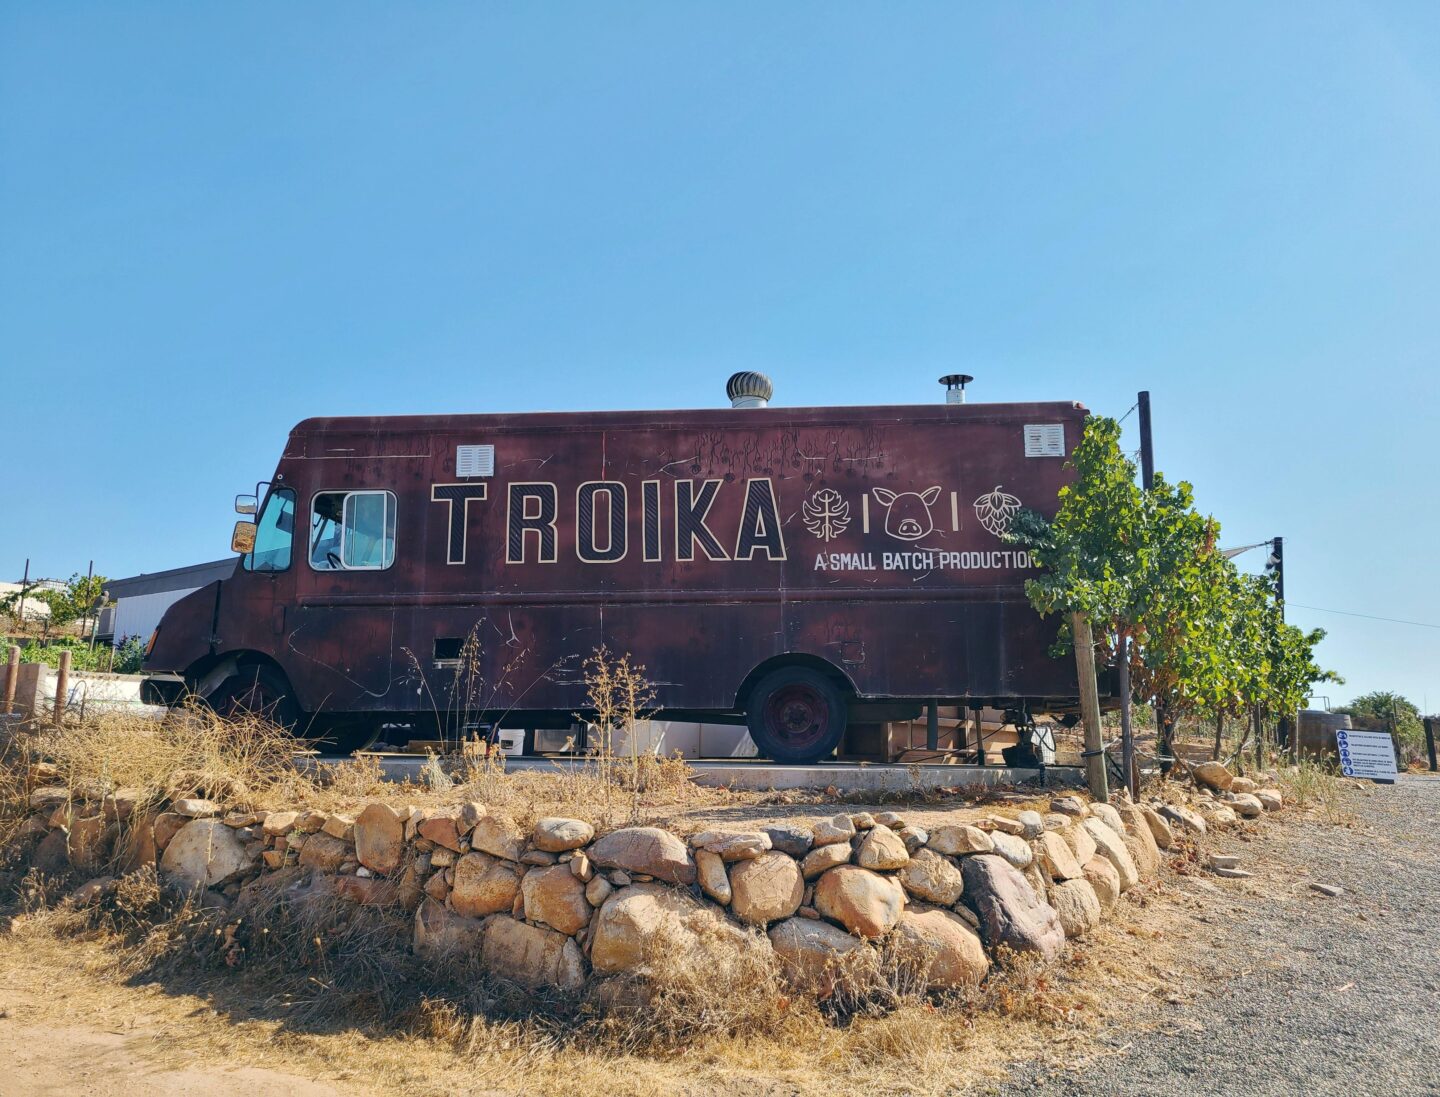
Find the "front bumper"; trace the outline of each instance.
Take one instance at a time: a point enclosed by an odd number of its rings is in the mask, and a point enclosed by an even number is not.
[[[140,683],[140,693],[141,701],[146,704],[173,707],[178,704],[187,691],[186,682],[180,675],[172,673],[161,673],[146,676]]]

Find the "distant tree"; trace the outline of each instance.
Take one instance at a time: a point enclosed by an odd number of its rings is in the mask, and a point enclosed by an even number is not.
[[[1338,707],[1337,712],[1357,717],[1378,720],[1394,731],[1402,741],[1418,742],[1423,735],[1423,726],[1418,708],[1404,696],[1390,691],[1377,690],[1357,697],[1347,705]]]
[[[1044,571],[1025,585],[1031,603],[1040,613],[1082,613],[1090,620],[1104,656],[1126,655],[1135,692],[1142,697],[1158,697],[1183,710],[1218,700],[1227,687],[1216,680],[1231,668],[1215,652],[1222,626],[1229,619],[1226,599],[1235,570],[1214,548],[1218,525],[1195,510],[1189,483],[1171,484],[1158,474],[1149,492],[1138,487],[1136,466],[1120,449],[1120,426],[1114,419],[1091,417],[1069,463],[1076,473],[1075,483],[1060,489],[1060,509],[1053,522],[1028,509],[1016,516],[1009,539],[1024,545]]]
[[[56,626],[62,626],[96,613],[103,604],[103,590],[108,580],[104,576],[96,575],[87,577],[75,572],[61,590],[32,590],[28,596],[47,605],[50,610],[50,622]]]
[[[1315,681],[1339,680],[1316,664],[1313,653],[1324,631],[1305,632],[1284,622],[1272,579],[1242,574],[1216,547],[1220,525],[1195,509],[1189,483],[1172,484],[1158,473],[1149,492],[1137,486],[1135,465],[1120,448],[1120,425],[1112,418],[1091,417],[1068,463],[1076,480],[1059,491],[1060,509],[1052,522],[1031,509],[1017,513],[1006,539],[1026,547],[1043,571],[1025,585],[1030,602],[1039,613],[1080,614],[1090,621],[1102,656],[1122,661],[1128,670],[1132,694],[1162,700],[1168,717],[1161,733],[1167,749],[1175,715],[1250,716],[1258,733],[1266,718],[1285,718],[1297,710]],[[1068,625],[1061,626],[1062,645],[1071,643]],[[1122,711],[1130,708],[1132,696],[1121,692]]]

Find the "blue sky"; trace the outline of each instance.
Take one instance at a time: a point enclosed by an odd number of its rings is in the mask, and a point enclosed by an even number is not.
[[[0,577],[18,578],[27,555],[41,574],[148,572],[225,555],[233,495],[269,475],[291,424],[310,415],[719,405],[731,370],[766,370],[783,405],[930,402],[942,372],[975,373],[974,400],[1071,399],[1119,416],[1145,387],[1154,393],[1157,463],[1221,520],[1230,545],[1285,535],[1292,620],[1331,631],[1321,655],[1350,681],[1331,696],[1391,687],[1440,710],[1440,632],[1300,609],[1315,606],[1439,624],[1440,250],[1440,5],[1344,3],[1062,4],[93,4],[0,2],[0,468]]]

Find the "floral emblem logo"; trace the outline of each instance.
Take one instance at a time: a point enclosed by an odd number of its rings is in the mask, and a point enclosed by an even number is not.
[[[983,527],[994,536],[1001,537],[1008,531],[1015,515],[1022,505],[1018,498],[1002,491],[998,484],[992,492],[981,495],[973,504],[978,519]]]
[[[808,531],[825,542],[829,542],[844,533],[851,521],[849,507],[837,490],[827,488],[816,491],[803,505],[803,520]]]

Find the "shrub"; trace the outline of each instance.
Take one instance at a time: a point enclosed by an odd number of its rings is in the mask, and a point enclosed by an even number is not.
[[[146,641],[141,636],[128,636],[123,638],[116,647],[113,669],[116,673],[133,674],[141,672],[144,662]]]
[[[59,637],[44,645],[32,640],[22,649],[21,658],[23,662],[43,663],[53,668],[58,668],[62,651],[69,650],[71,654],[71,666],[73,670],[104,671],[110,662],[108,645],[98,645],[92,650],[88,641],[73,637]]]

